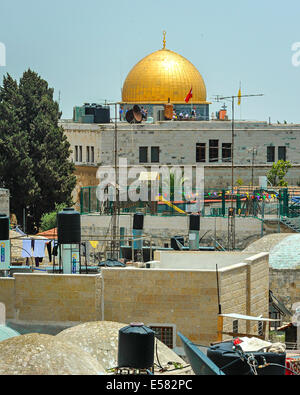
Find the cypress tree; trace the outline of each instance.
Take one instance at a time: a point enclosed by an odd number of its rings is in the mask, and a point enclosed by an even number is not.
[[[76,179],[74,175],[74,165],[69,160],[70,152],[70,145],[64,133],[62,127],[57,126],[61,115],[58,104],[53,98],[53,89],[49,88],[48,83],[35,72],[28,70],[23,74],[18,85],[10,76],[5,78],[0,99],[0,137],[5,136],[6,140],[15,139],[19,136],[20,140],[15,148],[20,157],[22,153],[21,168],[26,174],[25,180],[20,180],[12,171],[9,178],[4,171],[7,166],[13,166],[14,159],[7,154],[3,159],[0,154],[0,177],[2,184],[11,190],[11,205],[20,223],[20,213],[25,206],[27,210],[28,230],[33,231],[38,229],[42,215],[55,209],[55,205],[63,203],[72,205],[72,192],[76,184]],[[10,95],[5,93],[12,91]],[[6,127],[11,123],[10,128]]]

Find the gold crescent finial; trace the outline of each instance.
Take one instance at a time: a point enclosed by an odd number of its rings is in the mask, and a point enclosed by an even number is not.
[[[163,49],[167,48],[166,47],[166,32],[164,29],[163,34]]]

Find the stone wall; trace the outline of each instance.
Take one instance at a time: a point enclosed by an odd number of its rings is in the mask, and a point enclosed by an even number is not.
[[[194,341],[208,344],[217,338],[218,295],[215,270],[175,270],[169,269],[103,268],[101,275],[65,275],[43,274],[16,274],[10,279],[0,278],[0,302],[5,303],[7,311],[7,318],[16,323],[45,324],[75,324],[81,322],[105,320],[128,323],[135,321],[143,321],[146,325],[165,326],[171,325]],[[233,312],[243,314],[250,313],[267,315],[268,303],[268,283],[262,273],[268,265],[266,253],[251,260],[219,270],[220,280],[220,294],[223,314]],[[177,345],[181,345],[177,338]]]
[[[270,288],[276,297],[278,299],[282,301],[289,310],[293,313],[292,309],[293,303],[300,303],[300,269],[276,269],[270,268]]]
[[[231,143],[232,139],[231,122],[224,121],[196,122],[189,122],[160,122],[153,124],[146,124],[130,125],[125,122],[118,124],[118,157],[127,159],[129,165],[139,165],[139,147],[148,147],[148,162],[142,165],[151,166],[150,151],[153,146],[160,148],[160,165],[180,166],[186,165],[191,166],[196,164],[196,143],[206,143],[206,162],[202,163],[205,167],[205,188],[227,188],[231,183],[231,164],[222,161],[222,145]],[[235,134],[234,157],[235,166],[234,181],[242,178],[244,185],[249,185],[252,181],[252,165],[254,170],[254,184],[259,185],[259,176],[265,176],[271,168],[273,163],[267,163],[267,147],[271,146],[275,147],[275,163],[279,158],[279,147],[286,147],[286,158],[295,166],[288,172],[287,179],[290,185],[297,185],[300,181],[299,171],[300,165],[300,125],[270,125],[265,122],[246,122],[236,121],[235,126]],[[75,150],[75,146],[82,146],[83,152],[82,164],[86,164],[86,146],[95,146],[95,156],[94,165],[112,165],[114,161],[114,124],[101,125],[91,124],[76,124],[66,122],[62,124],[73,151]],[[218,140],[218,159],[212,163],[209,158],[209,148],[210,140]],[[252,153],[253,147],[257,152],[253,162]],[[74,152],[71,157],[74,162]]]
[[[269,296],[269,273],[268,260],[266,254],[258,254],[260,255],[245,259],[245,263],[238,265],[235,267],[224,269],[221,272],[220,282],[221,286],[221,298],[222,312],[227,314],[236,313],[244,314],[257,317],[261,315],[267,319],[269,316],[269,308],[268,304]],[[257,322],[239,321],[239,332],[258,334],[258,329]],[[232,332],[232,320],[225,318],[224,323],[225,331]]]
[[[13,278],[6,278],[0,277],[0,302],[5,304],[6,308],[6,316],[8,319],[15,318],[15,279]]]
[[[95,321],[101,319],[101,276],[75,275],[30,274],[15,274],[13,279],[0,278],[0,302],[5,303],[7,311],[7,318],[26,322],[39,322],[58,323]]]
[[[103,269],[104,287],[104,319],[126,322],[141,321],[148,325],[152,323],[163,326],[176,325],[176,330],[182,332],[191,340],[203,344],[208,344],[213,341],[217,340],[217,328],[218,298],[215,271],[156,269]],[[262,254],[262,256],[251,261],[220,270],[220,294],[223,313],[232,313],[247,314],[249,311],[256,315],[263,315],[268,318],[268,277],[261,278],[261,283],[255,278],[261,270],[266,273],[268,269],[267,255]],[[223,328],[232,331],[232,322],[227,322]],[[255,323],[248,328],[253,331],[258,330]],[[176,344],[180,345],[179,339]]]
[[[77,165],[75,171],[76,181],[77,179],[75,190],[74,188],[72,196],[74,203],[75,201],[75,206],[76,210],[80,211],[80,205],[81,197],[80,195],[82,186],[83,187],[92,186],[96,186],[99,182],[96,177],[97,169],[97,167],[93,166],[81,165]]]

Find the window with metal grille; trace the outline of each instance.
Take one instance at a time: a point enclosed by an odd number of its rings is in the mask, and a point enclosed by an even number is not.
[[[173,340],[173,327],[169,326],[150,326],[150,327],[155,333],[155,337],[166,345],[170,348],[172,349],[174,347]]]
[[[209,143],[209,162],[218,162],[219,158],[219,140],[210,140]]]
[[[151,147],[151,162],[154,163],[159,163],[159,156],[160,148],[158,147]]]
[[[267,162],[270,163],[274,163],[275,161],[275,148],[274,146],[271,146],[267,147]]]
[[[196,146],[196,162],[198,163],[202,163],[206,162],[206,144],[204,143],[197,143]]]
[[[278,147],[278,160],[281,160],[286,161],[286,147],[284,146],[280,146],[282,147]]]
[[[259,336],[263,336],[264,334],[263,326],[263,322],[259,321],[258,324],[258,334]]]
[[[231,162],[232,158],[232,144],[230,143],[223,143],[222,146],[222,161],[225,162]]]
[[[139,163],[147,163],[148,161],[148,147],[139,147]]]

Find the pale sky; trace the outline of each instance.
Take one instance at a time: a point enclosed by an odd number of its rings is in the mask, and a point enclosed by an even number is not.
[[[0,81],[5,73],[9,73],[17,80],[28,67],[40,74],[55,90],[55,100],[61,95],[60,103],[64,118],[72,118],[73,106],[89,102],[119,101],[121,97],[121,87],[130,69],[143,57],[162,48],[163,30],[167,31],[167,47],[190,60],[201,73],[205,81],[209,101],[216,95],[227,96],[237,94],[241,80],[243,94],[264,93],[264,97],[245,99],[236,113],[237,118],[261,120],[284,121],[300,123],[300,68],[292,65],[292,45],[300,40],[300,2],[296,0],[243,0],[211,1],[193,0],[186,2],[175,0],[149,0],[145,2],[134,0],[116,0],[112,1],[92,0],[0,0],[0,42],[6,46],[6,67],[0,67]],[[213,103],[210,112],[218,110],[223,103]]]

